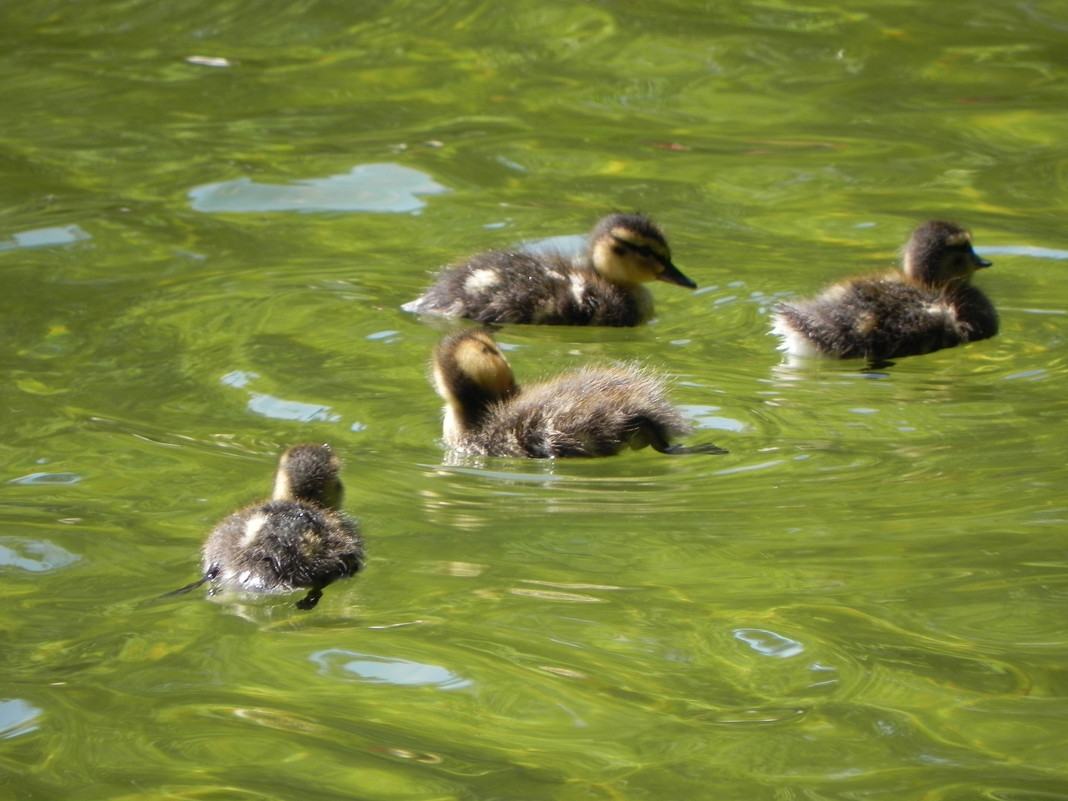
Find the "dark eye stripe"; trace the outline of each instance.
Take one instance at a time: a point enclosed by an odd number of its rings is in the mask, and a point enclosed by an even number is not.
[[[648,245],[638,245],[617,236],[611,235],[614,240],[629,250],[638,254],[644,257],[653,259],[665,267],[671,264],[670,258],[656,251]]]

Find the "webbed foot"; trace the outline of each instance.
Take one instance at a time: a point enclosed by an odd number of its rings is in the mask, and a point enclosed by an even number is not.
[[[295,606],[300,609],[305,610],[309,610],[315,607],[322,596],[322,588],[312,588],[304,598],[296,602]]]

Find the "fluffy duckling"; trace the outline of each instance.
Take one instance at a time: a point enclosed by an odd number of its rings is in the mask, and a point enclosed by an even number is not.
[[[203,578],[168,595],[189,591],[205,582],[255,593],[282,593],[308,587],[308,594],[295,605],[302,609],[311,609],[318,603],[323,588],[337,579],[351,576],[362,568],[364,557],[363,544],[356,524],[339,511],[343,493],[339,461],[328,445],[303,444],[290,447],[280,459],[272,500],[249,506],[233,514],[217,525],[209,535],[203,549]]]
[[[849,279],[829,287],[814,299],[777,306],[772,331],[785,339],[779,349],[796,356],[826,355],[839,358],[865,358],[874,366],[884,365],[891,358],[927,353],[996,335],[999,326],[996,311],[985,295],[970,283],[975,270],[992,265],[973,251],[969,232],[954,223],[930,220],[915,230],[904,248],[903,273]]]
[[[576,261],[559,252],[540,254],[516,251],[490,251],[443,269],[434,285],[421,297],[402,306],[405,311],[475,319],[483,323],[525,323],[555,325],[635,326],[651,318],[653,310],[652,295],[642,283],[659,280],[694,290],[697,286],[672,264],[670,250],[662,230],[648,217],[638,214],[614,214],[601,220],[591,233],[586,252]]]
[[[545,458],[612,455],[627,447],[640,448],[649,445],[662,453],[727,453],[713,444],[689,448],[669,443],[670,438],[689,433],[690,427],[679,412],[667,401],[664,382],[634,367],[585,367],[520,390],[509,365],[493,338],[484,331],[468,330],[448,335],[437,346],[433,361],[433,382],[439,395],[445,400],[443,438],[449,449],[485,456]]]

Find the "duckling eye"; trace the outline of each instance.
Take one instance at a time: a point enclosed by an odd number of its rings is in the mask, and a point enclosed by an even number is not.
[[[620,244],[614,244],[612,248],[613,253],[618,256],[622,256],[626,254],[627,248]]]

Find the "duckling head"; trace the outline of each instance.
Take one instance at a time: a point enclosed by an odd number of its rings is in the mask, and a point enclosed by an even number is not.
[[[619,284],[635,284],[659,280],[692,289],[696,288],[696,283],[681,273],[671,260],[670,248],[661,229],[648,217],[638,214],[613,214],[600,221],[591,235],[591,259],[594,269],[607,280]]]
[[[478,330],[465,330],[446,336],[436,347],[433,363],[433,380],[437,393],[447,402],[445,439],[450,440],[450,434],[478,424],[490,406],[515,394],[517,388],[511,368],[495,341],[488,333]]]
[[[954,223],[934,220],[925,223],[915,230],[904,247],[904,272],[909,278],[932,287],[941,287],[957,281],[967,284],[976,270],[991,266],[991,262],[980,257],[972,248],[970,232]]]
[[[327,444],[302,444],[290,447],[281,457],[275,483],[273,499],[305,502],[332,509],[339,509],[343,496],[343,487],[340,477],[340,462]]]

